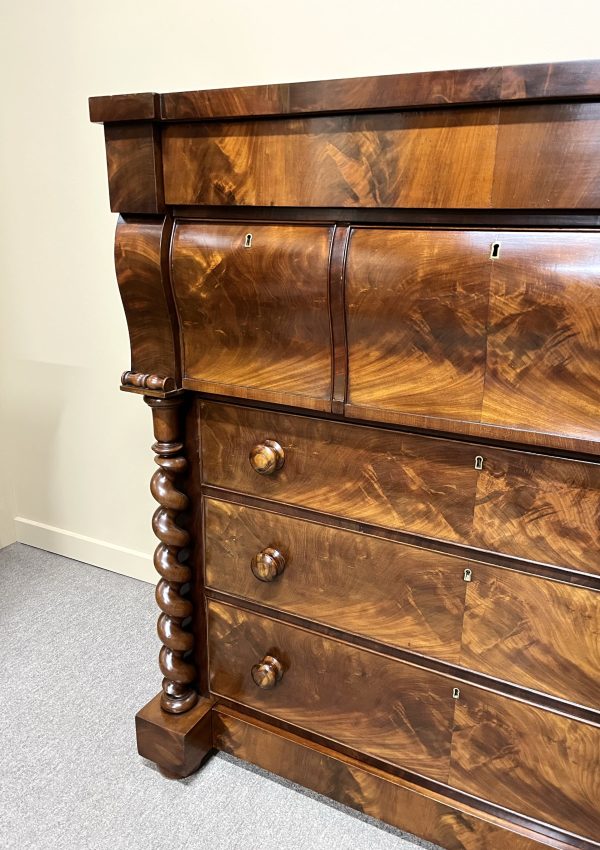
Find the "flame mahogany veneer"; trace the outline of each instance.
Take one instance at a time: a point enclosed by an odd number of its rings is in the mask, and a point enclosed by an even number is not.
[[[157,469],[151,481],[156,513],[161,692],[136,715],[138,751],[171,777],[186,777],[219,748],[452,850],[600,848],[600,62],[578,62],[314,82],[209,91],[90,98],[90,118],[104,124],[111,208],[118,213],[115,266],[130,335],[131,361],[120,388],[143,396],[153,412]]]

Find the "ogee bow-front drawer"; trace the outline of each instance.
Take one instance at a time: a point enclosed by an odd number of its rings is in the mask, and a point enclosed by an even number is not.
[[[331,396],[331,350],[328,293],[328,268],[332,226],[210,223],[178,223],[174,230],[172,253],[172,280],[181,326],[183,353],[184,385],[190,389],[329,411]]]

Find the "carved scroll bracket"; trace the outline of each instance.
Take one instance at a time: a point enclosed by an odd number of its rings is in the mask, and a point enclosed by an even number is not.
[[[190,567],[185,562],[188,556],[189,533],[178,524],[178,518],[188,505],[188,497],[176,487],[176,481],[188,465],[183,453],[183,444],[179,441],[181,396],[163,398],[145,397],[145,401],[152,408],[155,441],[152,447],[159,467],[152,476],[150,489],[159,506],[153,515],[152,524],[154,532],[160,541],[154,553],[154,565],[161,577],[156,589],[156,599],[161,612],[157,625],[158,634],[163,644],[159,656],[159,665],[164,677],[160,705],[164,711],[174,714],[186,712],[196,704],[198,696],[192,684],[196,681],[196,670],[189,658],[193,645],[193,636],[188,627],[192,612],[192,603],[184,594],[192,576]]]

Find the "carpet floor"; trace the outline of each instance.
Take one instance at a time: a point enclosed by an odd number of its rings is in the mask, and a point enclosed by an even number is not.
[[[160,850],[173,847],[197,850],[414,850],[433,846],[224,754],[216,754],[197,774],[182,781],[169,781],[136,753],[133,722],[134,713],[158,691],[160,679],[156,661],[159,642],[155,635],[156,608],[151,585],[16,543],[0,551],[0,681],[3,702],[0,714],[0,847],[15,850]]]

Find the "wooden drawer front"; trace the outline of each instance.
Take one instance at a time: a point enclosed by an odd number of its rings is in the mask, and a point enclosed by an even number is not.
[[[600,727],[578,721],[467,685],[462,685],[456,706],[455,725],[452,747],[451,785],[513,810],[595,840],[600,839]]]
[[[516,556],[600,575],[600,464],[558,459],[531,454],[482,448],[483,468],[479,475],[474,516],[473,545]]]
[[[408,414],[480,420],[484,379],[490,243],[490,235],[482,232],[357,229],[352,232],[347,263],[346,279],[349,362],[348,402],[353,405],[397,410]]]
[[[453,713],[452,680],[390,658],[226,605],[210,601],[208,605],[211,691],[333,740],[414,771],[445,782],[448,776]],[[283,666],[283,678],[272,688],[264,691],[254,683],[250,670],[266,655],[275,656]]]
[[[168,204],[341,207],[593,209],[600,206],[600,182],[597,163],[597,140],[600,129],[600,106],[599,102],[559,104],[463,107],[325,116],[167,124],[162,131],[165,198]]]
[[[182,328],[185,379],[188,388],[329,411],[331,395],[331,346],[328,298],[328,266],[332,228],[300,225],[208,224],[185,223],[176,225],[172,253],[173,285]]]
[[[576,587],[478,563],[473,565],[472,581],[468,584],[461,659],[463,665],[490,675],[600,710],[600,592]]]
[[[205,499],[205,577],[207,586],[393,646],[397,646],[600,710],[600,593],[370,536],[213,499]],[[270,581],[261,581],[252,573],[252,559],[267,548],[278,550],[284,558],[283,572]],[[472,581],[465,582],[463,576],[465,568],[472,570]]]
[[[498,233],[497,238],[501,246],[498,259],[489,262],[491,275],[487,367],[483,403],[482,422],[532,429],[537,431],[598,439],[600,435],[600,233]]]
[[[365,535],[212,499],[205,499],[205,579],[208,586],[354,633],[450,662],[459,663],[466,583],[463,579],[464,568],[472,566],[460,559]],[[258,580],[251,569],[252,559],[267,548],[278,550],[284,558],[283,571],[270,581]]]
[[[366,427],[266,411],[202,402],[201,415],[203,474],[205,483],[365,522],[462,543],[516,557],[600,575],[600,464],[560,459]],[[282,445],[286,457],[282,467],[270,475],[259,475],[252,469],[248,456],[251,449],[268,438]],[[483,470],[475,471],[475,457],[483,456]]]
[[[415,111],[234,122],[218,122],[172,125],[163,129],[165,192],[167,203],[178,204],[329,207],[490,207],[498,113],[496,108],[451,110]]]
[[[358,416],[362,408],[396,412],[400,422],[403,416],[435,417],[593,440],[600,438],[600,286],[600,233],[383,230],[358,228],[352,232],[347,263],[347,312],[349,359],[348,400],[351,411]]]
[[[372,428],[246,408],[201,402],[201,437],[204,482],[272,500],[308,507],[324,512],[449,540],[466,540],[470,534],[477,473],[473,464],[479,449],[469,445]],[[249,450],[266,439],[276,440],[283,448],[285,456],[283,467],[270,475],[256,474],[249,461]]]

